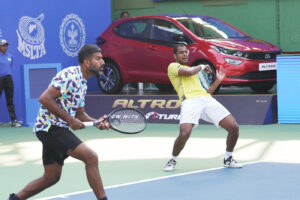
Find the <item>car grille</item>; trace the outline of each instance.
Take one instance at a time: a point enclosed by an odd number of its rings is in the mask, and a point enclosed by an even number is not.
[[[248,57],[246,58],[253,60],[272,60],[276,59],[276,55],[281,54],[281,52],[279,51],[277,52],[250,52],[248,53]]]
[[[228,76],[228,78],[244,79],[249,80],[255,80],[268,79],[272,79],[276,78],[276,70],[273,70],[269,71],[255,71],[249,72],[243,75],[239,76]]]

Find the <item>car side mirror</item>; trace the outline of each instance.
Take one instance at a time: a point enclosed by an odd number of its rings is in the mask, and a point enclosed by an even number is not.
[[[179,42],[184,42],[185,40],[185,39],[184,35],[175,34],[172,38],[174,41]]]

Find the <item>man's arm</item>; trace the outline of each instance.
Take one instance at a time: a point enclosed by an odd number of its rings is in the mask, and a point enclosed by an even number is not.
[[[200,65],[194,66],[187,68],[185,68],[181,67],[178,72],[178,75],[181,76],[191,76],[196,74],[200,71],[203,70],[207,73],[210,73],[211,71],[209,65],[205,65],[201,64]]]
[[[83,122],[92,121],[96,121],[96,119],[91,117],[84,111],[84,107],[79,107],[76,113],[75,117],[81,121]]]
[[[56,88],[51,86],[52,87],[47,88],[42,94],[39,99],[39,101],[42,105],[46,107],[48,111],[66,121],[73,130],[84,128],[84,124],[78,119],[74,118],[61,108],[58,105],[56,101],[57,98],[61,96],[61,95],[60,91]]]
[[[216,71],[216,80],[214,82],[207,91],[208,93],[213,94],[213,93],[219,85],[221,82],[226,76],[226,71],[222,68],[224,67],[220,67],[219,71]]]
[[[91,117],[84,111],[84,107],[79,107],[76,113],[75,117],[81,121],[85,122],[90,121],[96,121],[97,119]],[[109,123],[105,120],[96,127],[102,130],[103,129],[109,129]],[[106,115],[103,116],[98,119],[99,120],[100,120],[107,117]]]

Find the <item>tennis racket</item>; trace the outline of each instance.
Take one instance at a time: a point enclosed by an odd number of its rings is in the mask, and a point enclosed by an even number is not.
[[[146,127],[147,123],[146,124],[146,119],[143,113],[135,109],[129,108],[123,108],[115,110],[108,114],[107,118],[98,121],[90,122],[84,122],[85,127],[86,126],[95,126],[99,125],[102,121],[107,120],[110,125],[110,128],[121,133],[128,134],[134,134],[142,132]]]

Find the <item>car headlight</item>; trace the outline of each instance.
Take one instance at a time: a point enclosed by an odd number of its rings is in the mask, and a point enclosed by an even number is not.
[[[227,63],[233,65],[238,65],[242,63],[242,62],[243,61],[229,58],[224,58],[226,62]]]
[[[213,46],[211,45],[212,48],[218,52],[224,54],[234,56],[245,58],[248,58],[248,53],[244,51],[229,49],[221,47],[215,46]]]

